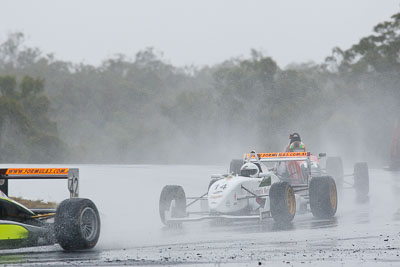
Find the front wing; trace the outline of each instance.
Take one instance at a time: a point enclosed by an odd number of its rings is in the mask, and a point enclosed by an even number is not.
[[[40,237],[45,236],[49,234],[49,228],[31,225],[8,220],[0,220],[0,248],[9,248],[22,247],[31,245],[32,246],[36,245]]]

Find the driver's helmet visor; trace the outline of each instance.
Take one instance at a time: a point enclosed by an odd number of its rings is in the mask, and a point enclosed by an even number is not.
[[[293,152],[304,152],[304,149],[302,148],[297,148],[293,149]]]
[[[257,169],[242,169],[241,172],[241,176],[249,177],[253,175],[257,174]]]

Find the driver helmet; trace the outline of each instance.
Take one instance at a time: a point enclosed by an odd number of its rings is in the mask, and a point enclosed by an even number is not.
[[[292,133],[294,134],[290,134],[289,138],[290,140],[290,144],[291,144],[297,141],[300,142],[301,142],[301,138],[299,134],[297,133]]]
[[[289,151],[292,152],[305,152],[306,150],[305,144],[303,142],[299,141],[294,141],[296,142],[291,143],[289,147]]]
[[[249,163],[245,163],[241,168],[240,173],[241,176],[250,177],[254,177],[252,178],[258,177],[259,171],[259,169],[257,165],[253,163],[247,162]]]

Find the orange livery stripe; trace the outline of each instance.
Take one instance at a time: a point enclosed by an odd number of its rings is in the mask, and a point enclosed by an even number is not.
[[[6,175],[12,175],[10,176],[17,175],[15,176],[26,175],[34,175],[32,176],[39,175],[68,175],[69,168],[11,168],[6,170]]]
[[[310,156],[310,152],[279,152],[274,153],[257,153],[257,155],[260,159],[263,158],[271,158],[290,157],[305,157]],[[245,158],[247,158],[251,155],[249,154],[245,154]],[[252,155],[252,158],[254,158],[254,155]]]

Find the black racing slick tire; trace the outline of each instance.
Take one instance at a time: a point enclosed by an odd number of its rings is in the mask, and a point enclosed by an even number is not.
[[[337,190],[336,186],[335,181],[331,176],[324,176],[320,177],[313,177],[310,182],[309,190],[309,194],[310,208],[312,213],[315,217],[323,219],[330,218],[334,216],[337,210]]]
[[[341,157],[328,157],[326,163],[326,171],[329,176],[333,177],[338,188],[344,187],[343,186],[344,178],[344,174],[343,163]]]
[[[162,223],[168,226],[170,225],[167,218],[166,213],[169,212],[171,218],[181,218],[186,217],[186,196],[184,191],[182,187],[177,185],[166,185],[162,190],[160,195],[159,206],[159,212]]]
[[[358,198],[362,198],[367,196],[369,192],[369,175],[368,166],[366,162],[358,162],[360,163],[355,163],[354,168],[354,187]]]
[[[58,207],[56,211],[55,222],[54,227],[56,240],[63,249],[68,250],[79,250],[92,248],[96,245],[100,235],[100,217],[96,206],[91,200],[80,198],[71,198],[63,201]]]
[[[243,166],[244,162],[242,159],[232,159],[230,163],[229,173],[233,175],[240,175],[240,171],[242,166]]]
[[[272,216],[276,223],[285,224],[291,222],[295,216],[296,210],[296,201],[293,189],[288,182],[280,182],[272,184],[269,192],[271,216]]]

